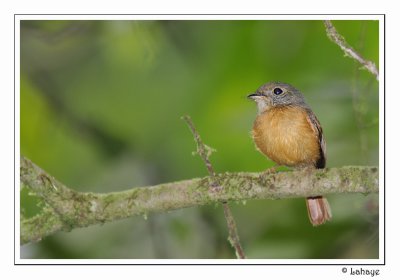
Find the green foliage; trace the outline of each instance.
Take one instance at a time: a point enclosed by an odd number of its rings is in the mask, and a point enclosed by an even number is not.
[[[378,165],[378,84],[373,76],[343,54],[339,47],[328,40],[322,21],[22,21],[21,26],[21,152],[62,182],[80,191],[107,192],[207,175],[199,156],[190,156],[196,147],[190,132],[180,117],[186,114],[191,116],[204,142],[218,151],[210,157],[217,172],[234,171],[261,171],[271,166],[271,162],[256,151],[249,133],[256,114],[255,105],[246,99],[246,95],[264,83],[274,80],[290,83],[302,91],[323,126],[328,148],[328,166],[357,165]],[[253,201],[232,206],[242,243],[247,256],[251,258],[378,258],[378,252],[376,196],[339,195],[330,197],[334,220],[328,224],[314,229],[309,223],[303,200]],[[227,232],[221,206],[210,206],[148,216],[147,221],[141,217],[55,235],[35,244],[22,247],[20,256],[28,258],[232,258],[234,254],[227,240]],[[334,25],[350,44],[366,58],[379,65],[378,21],[333,21]],[[26,216],[33,216],[35,201],[25,208]],[[22,205],[28,203],[29,196],[22,192]]]

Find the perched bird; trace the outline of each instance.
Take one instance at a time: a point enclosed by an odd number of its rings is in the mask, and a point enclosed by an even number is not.
[[[312,110],[306,103],[304,98],[301,92],[289,84],[278,82],[271,82],[261,86],[256,92],[247,96],[257,103],[258,110],[258,114],[253,126],[252,135],[257,149],[277,164],[297,168],[316,168],[321,169],[325,167],[326,159],[326,146],[321,125]],[[306,202],[309,218],[313,226],[321,225],[332,218],[329,202],[322,196],[306,197]]]

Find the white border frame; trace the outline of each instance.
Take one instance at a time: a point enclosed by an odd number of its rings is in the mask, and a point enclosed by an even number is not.
[[[66,14],[54,15],[48,15],[18,14],[14,16],[15,36],[15,85],[15,179],[15,188],[14,192],[15,198],[15,234],[14,238],[15,246],[15,264],[218,264],[222,265],[229,264],[255,264],[272,265],[277,264],[296,265],[381,265],[385,263],[384,249],[386,235],[384,225],[385,218],[384,214],[386,206],[384,202],[385,198],[385,190],[381,191],[379,197],[379,259],[247,259],[243,260],[197,259],[87,259],[21,259],[19,242],[20,230],[19,224],[20,218],[20,213],[19,209],[20,201],[19,183],[20,173],[19,169],[20,163],[20,74],[20,21],[23,20],[250,20],[363,20],[379,20],[379,77],[380,77],[379,88],[379,185],[384,187],[384,172],[385,168],[384,153],[384,96],[385,74],[384,47],[384,38],[385,34],[384,23],[385,15],[332,15],[328,14],[324,15],[261,15],[253,14],[245,15],[225,14],[193,15],[173,14],[169,15],[159,14],[137,15],[125,15],[121,14],[115,15],[105,15],[101,14],[89,15],[70,15]]]

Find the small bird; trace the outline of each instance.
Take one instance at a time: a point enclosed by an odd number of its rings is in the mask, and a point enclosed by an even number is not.
[[[326,160],[326,145],[323,134],[322,128],[317,118],[305,100],[301,92],[289,84],[278,82],[270,82],[259,87],[256,92],[247,96],[257,103],[258,111],[257,117],[253,125],[252,136],[257,149],[277,164],[299,169],[304,168],[315,168],[320,169],[325,168]],[[314,227],[322,224],[331,219],[332,215],[328,201],[322,196],[306,197],[309,220]]]

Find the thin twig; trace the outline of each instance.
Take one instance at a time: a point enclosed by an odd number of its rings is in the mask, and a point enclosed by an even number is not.
[[[186,115],[181,118],[188,124],[188,125],[195,139],[197,146],[197,152],[199,155],[203,160],[210,176],[215,176],[215,172],[211,163],[209,159],[209,157],[214,150],[203,143],[200,136],[197,131],[190,117]]]
[[[375,76],[378,81],[379,81],[379,72],[375,64],[371,61],[365,59],[346,42],[343,36],[339,34],[334,26],[330,20],[325,20],[324,23],[326,30],[327,35],[331,41],[332,41],[336,44],[342,49],[346,56],[348,56],[359,62],[366,69]]]
[[[238,259],[245,259],[246,257],[244,252],[241,246],[238,233],[237,230],[237,226],[230,208],[227,202],[223,202],[224,214],[227,223],[229,234],[229,241],[234,248],[235,248],[235,252]]]
[[[212,149],[204,144],[201,139],[199,134],[196,129],[190,117],[186,115],[181,118],[188,124],[188,125],[195,139],[197,146],[197,152],[203,160],[212,179],[212,187],[221,188],[220,183],[219,185],[215,177],[216,173],[209,159]],[[237,258],[244,259],[245,255],[240,242],[235,220],[232,213],[230,208],[227,202],[223,202],[224,214],[227,224],[229,235],[228,239],[231,244],[234,248],[236,253]]]

